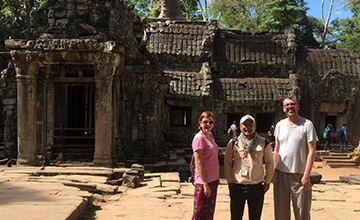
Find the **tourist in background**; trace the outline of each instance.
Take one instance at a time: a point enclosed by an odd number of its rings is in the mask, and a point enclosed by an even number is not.
[[[340,131],[340,151],[345,150],[347,149],[348,143],[348,137],[347,133],[346,124],[343,124],[343,125]]]
[[[272,123],[268,132],[268,138],[270,145],[272,149],[273,150],[274,150],[275,144],[275,138],[274,134],[275,130],[275,123]]]
[[[228,136],[234,136],[236,135],[236,131],[238,127],[237,124],[236,120],[235,122],[234,120],[232,124],[227,131]]]
[[[275,170],[273,179],[274,189],[274,198],[275,220],[287,220],[291,219],[290,208],[290,198],[292,199],[293,209],[296,220],[310,220],[310,213],[312,194],[311,190],[312,186],[310,179],[311,170],[315,160],[316,144],[318,140],[315,128],[312,122],[305,118],[301,117],[298,113],[300,106],[294,98],[289,97],[284,99],[283,104],[283,110],[287,117],[277,123],[275,130],[275,141],[274,160]]]
[[[324,130],[323,135],[323,137],[325,141],[324,151],[327,149],[325,148],[330,148],[328,149],[332,150],[330,143],[331,138],[332,140],[331,134],[334,130],[332,125],[329,122],[328,124]]]
[[[256,133],[256,123],[254,117],[247,115],[240,119],[240,128],[241,132],[238,137],[230,140],[227,145],[224,160],[224,172],[230,193],[230,198],[231,220],[242,220],[246,200],[248,204],[249,220],[260,220],[264,201],[264,194],[268,191],[273,175],[273,161],[271,148],[264,138]],[[263,163],[265,163],[265,176],[264,174],[264,170]]]
[[[213,219],[217,193],[217,189],[219,182],[219,168],[218,153],[219,149],[211,132],[214,127],[215,117],[213,113],[205,110],[198,119],[198,133],[193,137],[192,146],[195,163],[195,168],[194,172],[195,178],[194,209],[192,220],[209,220]]]

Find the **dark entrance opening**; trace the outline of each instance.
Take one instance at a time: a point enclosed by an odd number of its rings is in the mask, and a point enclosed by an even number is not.
[[[170,110],[170,121],[172,126],[190,126],[191,116],[191,108],[181,107],[172,107]]]
[[[227,118],[226,125],[227,127],[225,129],[225,134],[227,131],[233,123],[233,121],[236,121],[237,125],[238,126],[239,126],[239,122],[242,116],[243,118],[244,114],[242,113],[237,113],[235,114],[227,114]]]
[[[258,133],[267,133],[269,130],[272,123],[274,123],[275,118],[275,114],[273,113],[259,113],[257,114],[256,115],[256,121],[257,127],[256,129]]]
[[[324,130],[330,122],[331,126],[332,125],[333,129],[334,130],[330,132],[330,143],[336,143],[338,142],[337,137],[337,131],[336,126],[337,116],[325,116],[325,124],[323,128]],[[323,141],[323,138],[322,139]]]
[[[336,123],[337,117],[335,116],[325,116],[325,119],[324,130],[325,128],[328,124],[329,123],[332,125],[335,130],[336,128]]]
[[[53,159],[59,159],[83,161],[92,161],[94,153],[95,145],[95,88],[93,83],[73,84],[75,83],[55,83],[55,123],[52,153]]]

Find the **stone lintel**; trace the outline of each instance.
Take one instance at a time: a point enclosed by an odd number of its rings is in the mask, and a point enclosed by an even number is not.
[[[16,50],[12,50],[11,53],[15,63],[17,64],[17,67],[20,67],[27,63],[36,63],[40,65],[49,64],[59,64],[63,63],[72,64],[85,64],[83,63],[92,64],[112,64],[118,66],[123,62],[123,52],[115,53],[111,53],[95,51],[73,51],[69,50],[57,51],[32,51]]]
[[[320,108],[320,112],[329,113],[341,113],[345,112],[346,108],[346,102],[321,102]]]
[[[13,39],[5,40],[5,46],[10,50],[14,50],[45,51],[84,51],[91,52],[89,51],[105,52],[109,53],[112,52],[123,53],[123,46],[117,45],[115,41],[99,41],[95,39],[41,39],[35,40]]]

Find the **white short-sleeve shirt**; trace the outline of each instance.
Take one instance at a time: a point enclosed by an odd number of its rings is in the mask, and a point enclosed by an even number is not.
[[[307,143],[314,141],[318,141],[318,139],[315,128],[313,124],[309,119],[303,118],[299,125],[290,126],[287,121],[287,119],[284,119],[277,123],[275,130],[275,137],[280,141],[279,152],[278,163],[275,165],[277,169],[283,172],[290,173],[304,173],[308,154],[308,148]]]

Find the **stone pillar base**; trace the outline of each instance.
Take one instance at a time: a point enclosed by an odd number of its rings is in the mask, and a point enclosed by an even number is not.
[[[114,167],[115,165],[115,160],[111,158],[107,158],[96,156],[94,156],[94,158],[93,162],[94,166],[103,167]]]
[[[20,165],[27,165],[31,166],[35,164],[32,164],[35,162],[31,161],[28,161],[30,160],[18,158],[17,160],[17,164]]]

